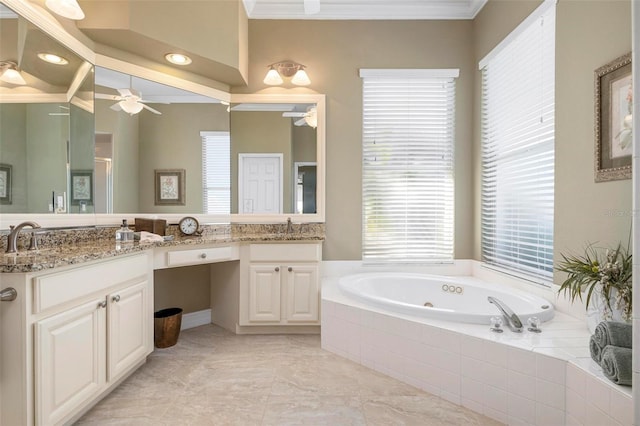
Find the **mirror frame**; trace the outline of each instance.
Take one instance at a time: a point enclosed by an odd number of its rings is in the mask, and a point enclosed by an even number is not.
[[[325,151],[326,139],[326,114],[325,95],[321,94],[231,94],[231,104],[244,103],[262,103],[266,104],[289,103],[297,103],[308,104],[315,103],[317,107],[316,150],[317,173],[316,194],[316,214],[302,214],[288,213],[269,215],[241,214],[231,214],[231,223],[274,223],[283,222],[290,218],[296,223],[309,222],[325,222],[325,195],[326,161]]]
[[[324,94],[232,94],[216,88],[117,59],[95,53],[92,49],[64,30],[56,20],[40,6],[18,0],[1,0],[5,5],[34,24],[48,35],[72,50],[85,60],[94,65],[111,69],[221,100],[233,103],[317,103],[317,160],[318,165],[317,196],[317,214],[292,214],[261,215],[243,214],[221,215],[208,215],[196,213],[188,213],[198,218],[201,224],[222,223],[284,223],[289,218],[296,223],[325,222],[325,195],[326,161],[325,151],[326,133],[326,102]],[[7,229],[11,226],[26,220],[32,220],[44,227],[77,227],[103,225],[117,226],[123,218],[132,221],[136,217],[156,218],[160,216],[172,224],[188,214],[129,213],[117,214],[26,214],[13,213],[0,215],[0,229]]]

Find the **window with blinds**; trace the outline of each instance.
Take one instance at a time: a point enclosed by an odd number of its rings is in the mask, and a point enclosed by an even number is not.
[[[370,263],[405,262],[445,262],[453,260],[454,223],[454,169],[455,79],[460,72],[456,70],[361,70],[360,75],[363,79],[363,173],[362,179],[363,205],[363,260]]]
[[[481,233],[482,260],[487,264],[545,282],[552,280],[553,266],[554,165],[555,1],[546,1],[484,59],[479,63],[482,74],[482,193]]]
[[[230,214],[231,209],[230,206],[231,177],[230,166],[230,136],[229,132],[218,132],[204,131],[200,133],[202,140],[203,204],[203,212],[207,214]]]

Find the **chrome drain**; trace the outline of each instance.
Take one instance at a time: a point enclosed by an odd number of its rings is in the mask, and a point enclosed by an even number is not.
[[[423,306],[428,307],[434,307],[434,305],[430,302],[425,302]]]

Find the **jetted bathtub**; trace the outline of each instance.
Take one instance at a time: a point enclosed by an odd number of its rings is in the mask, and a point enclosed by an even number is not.
[[[525,326],[529,317],[538,317],[541,322],[552,320],[554,313],[554,306],[544,298],[505,286],[486,283],[471,277],[458,277],[396,272],[379,272],[354,274],[341,277],[338,286],[342,292],[359,301],[400,313],[450,321],[483,324],[489,324],[491,317],[502,315],[497,306],[488,301],[488,297],[493,297],[505,304],[517,315]]]

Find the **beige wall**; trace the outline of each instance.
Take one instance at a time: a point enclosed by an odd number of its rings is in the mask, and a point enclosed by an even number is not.
[[[556,79],[556,141],[554,249],[556,261],[560,258],[560,253],[570,251],[579,252],[589,243],[597,242],[602,245],[615,245],[621,241],[626,245],[631,231],[632,209],[632,189],[631,180],[598,183],[594,183],[594,70],[616,58],[631,51],[631,1],[570,1],[560,0],[557,9]],[[560,277],[556,276],[556,282],[560,282]]]
[[[631,50],[631,18],[629,1],[583,1],[559,0],[557,7],[556,46],[556,110],[554,256],[557,262],[561,253],[580,252],[587,243],[594,242],[604,245],[615,245],[618,241],[627,242],[631,226],[632,200],[631,180],[602,183],[594,183],[594,70]],[[537,7],[540,1],[499,1],[491,0],[474,20],[474,33],[476,62],[489,52],[495,45]],[[474,259],[480,259],[480,72],[476,74],[474,124]]]
[[[27,182],[28,193],[27,198],[28,202],[27,211],[37,213],[47,213],[53,190],[58,196],[67,191],[67,172],[65,166],[67,162],[67,142],[69,138],[69,116],[50,116],[49,113],[60,113],[59,104],[28,104],[26,108]]]
[[[224,105],[220,104],[173,104],[169,105],[155,104],[152,106],[163,114],[159,115],[144,112],[140,114],[140,128],[139,132],[140,148],[139,176],[140,188],[140,211],[151,213],[157,212],[172,213],[195,213],[202,212],[202,146],[201,131],[229,131],[229,116]],[[154,169],[186,169],[186,204],[182,206],[155,206],[154,183]]]
[[[113,162],[112,166],[113,180],[113,212],[142,212],[139,208],[138,170],[139,158],[138,122],[139,115],[130,116],[124,113],[111,110],[112,101],[95,100],[95,129],[96,133],[112,134],[113,146]],[[103,90],[98,86],[97,91]]]
[[[358,74],[359,68],[461,68],[460,77],[457,81],[456,142],[456,183],[455,258],[470,258],[472,248],[472,187],[471,134],[474,63],[473,58],[471,21],[302,21],[251,20],[249,24],[249,83],[247,87],[233,87],[234,93],[286,93],[317,92],[327,95],[327,124],[326,233],[323,254],[324,260],[352,260],[361,258],[361,182],[362,84]],[[267,70],[267,64],[290,58],[305,65],[312,83],[310,89],[295,88],[288,83],[279,88],[267,88],[262,81]]]
[[[26,120],[26,104],[0,104],[0,163],[12,166],[12,204],[0,204],[0,211],[3,213],[23,213],[27,211],[27,167]]]

